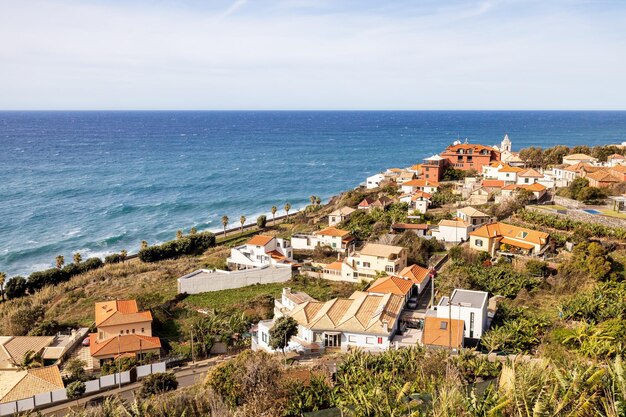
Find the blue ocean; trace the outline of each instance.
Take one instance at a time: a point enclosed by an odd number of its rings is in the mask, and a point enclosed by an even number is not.
[[[620,143],[626,140],[626,112],[308,112],[0,112],[0,270],[11,276],[53,266],[56,255],[64,255],[68,259],[78,250],[84,257],[99,256],[124,249],[135,253],[142,239],[154,243],[172,239],[177,229],[221,230],[221,215],[228,215],[234,227],[242,214],[252,222],[258,214],[268,213],[272,205],[282,206],[289,201],[294,208],[305,206],[311,194],[326,198],[364,182],[365,177],[389,167],[405,167],[440,151],[456,139],[489,145],[499,143],[505,133],[509,134],[515,150],[532,145],[539,146]]]

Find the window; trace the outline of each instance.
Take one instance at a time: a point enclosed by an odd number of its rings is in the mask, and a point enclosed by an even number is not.
[[[383,343],[383,339],[382,337],[378,337],[378,341],[377,339],[378,344],[382,344]]]
[[[372,267],[371,266],[370,262],[363,262],[363,267],[368,268]]]
[[[394,266],[392,265],[388,265],[385,267],[385,271],[388,272],[394,272]]]
[[[261,334],[263,343],[268,343],[268,337],[267,333],[262,332]]]
[[[373,337],[366,337],[366,344],[373,344],[371,345],[375,344],[375,338]]]
[[[351,343],[355,343],[357,342],[356,338],[357,337],[353,335],[349,335],[348,338],[348,342]]]
[[[475,242],[475,246],[480,247],[484,246],[483,245],[483,241],[480,239],[476,239]]]
[[[135,333],[135,329],[133,327],[132,331],[133,335]]]
[[[442,321],[440,324],[440,329],[442,330],[446,330],[447,328],[447,324],[449,324],[445,321]]]
[[[141,328],[141,333],[144,333],[144,328]]]
[[[333,242],[332,245],[333,248],[336,248],[337,246],[335,242]]]
[[[123,330],[120,330],[120,334],[123,334]]]

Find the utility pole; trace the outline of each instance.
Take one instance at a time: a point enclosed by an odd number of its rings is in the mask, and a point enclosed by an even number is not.
[[[194,350],[193,335],[193,329],[190,330],[191,346],[191,352],[192,364],[195,364]]]
[[[118,388],[121,389],[121,364],[120,362],[121,358],[121,354],[120,349],[121,351],[120,344],[120,335],[119,333],[117,337],[118,339],[118,357],[117,361],[118,367],[117,365],[118,374],[117,372],[118,382]]]

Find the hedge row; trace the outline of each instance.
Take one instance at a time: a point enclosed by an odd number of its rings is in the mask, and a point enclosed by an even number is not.
[[[139,251],[138,256],[142,262],[154,262],[166,259],[170,259],[185,255],[190,255],[202,253],[209,248],[214,247],[216,243],[214,234],[210,232],[203,232],[196,234],[189,235],[181,238],[158,245],[150,246]]]
[[[27,292],[32,294],[44,287],[48,285],[55,285],[67,281],[74,276],[88,271],[100,268],[104,264],[100,258],[92,257],[78,264],[70,263],[61,269],[55,268],[34,272],[26,279],[22,277],[13,277],[7,283],[5,289],[6,295],[8,299],[23,297]]]

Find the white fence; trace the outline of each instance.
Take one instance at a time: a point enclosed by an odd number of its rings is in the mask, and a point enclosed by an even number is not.
[[[60,389],[53,391],[40,393],[28,398],[6,403],[0,403],[0,416],[10,416],[20,412],[30,411],[37,408],[68,400],[66,389]],[[85,382],[86,391],[84,395],[92,394],[100,391],[114,388],[131,382],[131,371],[126,371],[119,373],[103,376],[97,379]],[[137,379],[140,379],[154,373],[166,372],[166,362],[161,362],[152,364],[136,367]]]
[[[275,265],[237,271],[209,270],[201,269],[186,275],[178,279],[178,292],[192,294],[238,288],[256,284],[261,284],[285,282],[292,278],[291,265]]]

